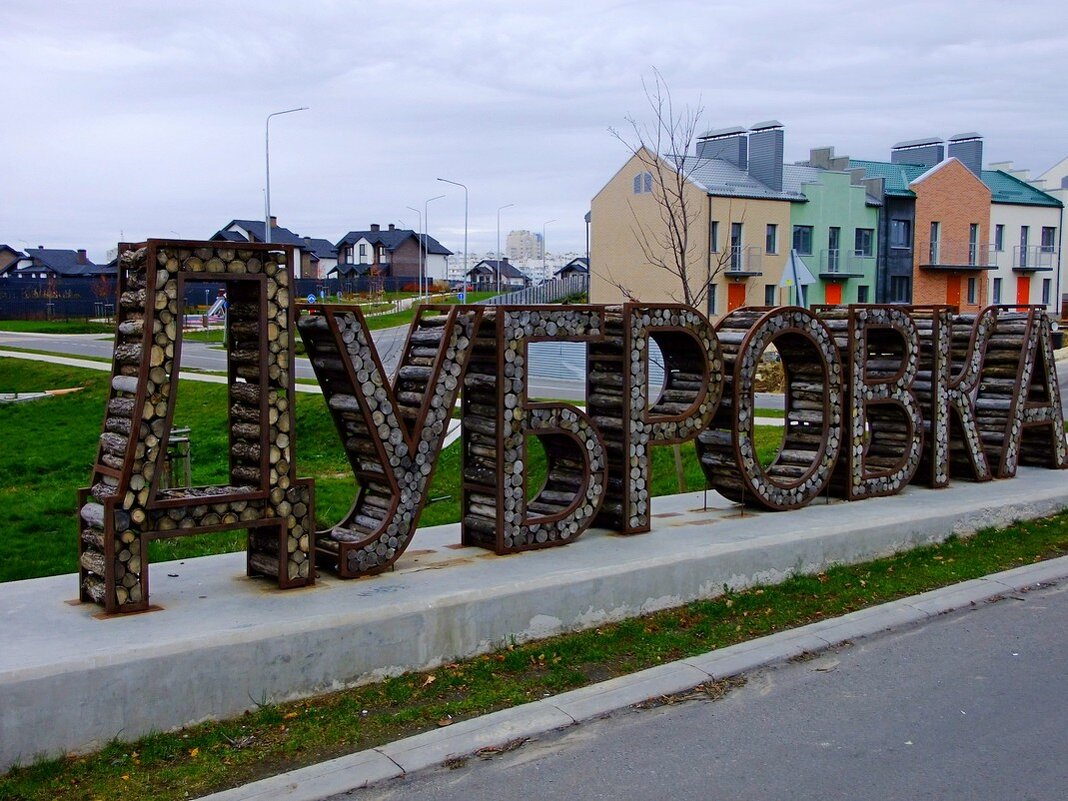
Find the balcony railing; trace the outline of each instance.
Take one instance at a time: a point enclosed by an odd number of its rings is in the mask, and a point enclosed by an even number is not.
[[[1055,250],[1047,246],[1035,245],[1037,246],[1018,246],[1013,249],[1013,269],[1021,271],[1042,270],[1052,270],[1055,258]]]
[[[873,256],[858,255],[855,251],[844,249],[825,249],[820,252],[819,269],[821,276],[830,276],[839,275],[843,277],[859,276],[864,274],[866,270],[873,269],[876,261]]]
[[[988,269],[996,266],[996,255],[992,245],[967,242],[961,242],[940,240],[929,244],[928,259],[922,266],[932,268],[955,269]]]
[[[726,269],[728,275],[734,274],[743,276],[751,274],[757,275],[762,273],[762,263],[763,253],[762,249],[756,246],[732,246],[729,253]]]

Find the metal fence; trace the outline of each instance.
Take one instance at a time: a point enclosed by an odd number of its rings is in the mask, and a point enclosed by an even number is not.
[[[538,285],[513,292],[496,296],[480,302],[484,305],[525,305],[554,303],[573,296],[588,293],[588,276],[582,275],[574,275],[564,278],[556,278]]]

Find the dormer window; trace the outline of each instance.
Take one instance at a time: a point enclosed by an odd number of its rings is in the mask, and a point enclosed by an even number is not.
[[[650,172],[646,171],[635,175],[633,182],[633,191],[635,194],[652,193],[652,176]]]

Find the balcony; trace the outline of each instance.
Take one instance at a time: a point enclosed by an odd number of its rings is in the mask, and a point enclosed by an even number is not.
[[[1040,246],[1018,246],[1013,249],[1013,272],[1026,272],[1053,271],[1056,253],[1052,247],[1038,245]]]
[[[947,271],[971,271],[996,269],[996,255],[992,245],[952,241],[931,241],[926,254],[928,259],[921,261],[919,266],[923,269]]]
[[[853,251],[842,249],[825,249],[820,252],[819,267],[819,277],[824,280],[846,280],[850,278],[860,278],[866,275],[866,270],[873,270],[875,265],[875,257],[859,255]]]
[[[761,248],[754,246],[732,246],[729,252],[724,273],[727,277],[736,279],[762,275],[762,264],[763,252]]]

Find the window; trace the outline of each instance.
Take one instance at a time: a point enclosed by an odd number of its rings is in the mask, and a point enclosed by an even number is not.
[[[1002,280],[1004,279],[998,277],[993,279],[992,301],[995,305],[1001,303],[1002,299]]]
[[[971,223],[969,230],[969,241],[968,264],[973,266],[978,264],[979,234],[979,223]]]
[[[862,304],[869,302],[869,285],[861,285],[857,287],[857,302]]]
[[[742,234],[742,230],[743,224],[739,222],[731,223],[731,253],[730,270],[742,270],[743,268],[741,256],[743,243]]]
[[[777,235],[777,224],[767,224],[766,228],[765,247],[765,252],[768,254],[778,254]]]
[[[1005,226],[1002,224],[996,224],[994,234],[994,247],[997,252],[1002,252],[1004,248],[1004,230]]]
[[[709,234],[710,248],[711,252],[719,252],[719,222],[714,220],[710,222],[710,230]]]
[[[839,257],[840,251],[840,233],[841,229],[838,227],[829,227],[828,232],[828,258],[827,263],[828,269],[832,272],[838,272],[840,263]]]
[[[717,288],[716,284],[710,284],[708,288],[708,315],[711,316],[716,314]]]
[[[1029,230],[1029,226],[1021,226],[1020,231],[1020,240],[1018,266],[1021,267],[1028,267],[1028,252]]]
[[[1051,291],[1051,279],[1043,279],[1042,286],[1042,304],[1047,305],[1050,303]]]
[[[939,256],[940,222],[936,221],[932,221],[930,226],[929,264],[940,264]]]
[[[969,277],[967,280],[967,302],[974,305],[977,301],[977,288],[978,280],[974,277]]]
[[[764,301],[764,306],[776,306],[776,292],[777,286],[774,284],[765,284]]]
[[[799,255],[812,255],[813,231],[813,226],[796,225],[793,229],[793,249],[797,251]]]
[[[1056,227],[1043,226],[1041,232],[1041,251],[1047,253],[1052,253],[1055,249]]]
[[[911,299],[911,278],[908,276],[891,276],[889,288],[890,290],[890,302],[897,303],[908,303]]]
[[[890,222],[890,246],[893,248],[902,248],[906,249],[911,248],[911,220],[893,219]]]
[[[650,172],[644,172],[636,175],[633,180],[633,191],[635,194],[652,193],[652,176]]]
[[[366,263],[367,253],[367,246],[364,242],[359,245],[359,255],[360,263]]]
[[[855,245],[854,252],[856,257],[872,257],[873,253],[874,230],[866,228],[859,228],[855,230]]]

